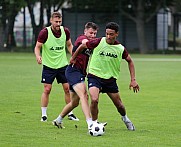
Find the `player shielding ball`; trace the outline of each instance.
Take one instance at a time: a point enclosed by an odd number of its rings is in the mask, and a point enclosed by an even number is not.
[[[130,83],[129,87],[133,89],[134,93],[139,91],[139,86],[137,82],[136,83],[135,73],[135,69],[133,61],[131,57],[125,47],[120,44],[116,39],[118,37],[119,31],[119,26],[117,23],[113,22],[109,22],[106,26],[105,30],[106,32],[106,37],[104,37],[92,40],[89,41],[84,44],[80,45],[76,51],[71,58],[70,63],[75,64],[76,64],[76,59],[78,55],[82,51],[87,48],[88,48],[94,51],[93,52],[89,65],[88,76],[88,83],[89,91],[91,99],[91,105],[90,107],[93,121],[97,121],[98,117],[98,108],[99,96],[100,92],[105,93],[108,95],[114,104],[121,116],[123,121],[125,124],[128,130],[134,131],[135,127],[131,121],[126,114],[126,110],[120,97],[118,86],[116,82],[120,74],[120,65],[123,58],[126,62],[127,61],[130,74]]]

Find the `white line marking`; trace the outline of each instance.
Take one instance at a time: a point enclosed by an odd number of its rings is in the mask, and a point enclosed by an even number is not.
[[[159,62],[157,61],[168,62],[181,62],[181,57],[180,59],[178,58],[173,59],[175,58],[170,59],[172,58],[133,58],[134,61],[154,61]]]

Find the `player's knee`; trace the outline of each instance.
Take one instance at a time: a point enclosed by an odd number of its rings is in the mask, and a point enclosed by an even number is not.
[[[64,87],[64,92],[65,94],[69,94],[69,88],[67,86],[65,89]]]
[[[44,90],[45,95],[46,94],[50,94],[51,90],[51,87],[45,87]]]

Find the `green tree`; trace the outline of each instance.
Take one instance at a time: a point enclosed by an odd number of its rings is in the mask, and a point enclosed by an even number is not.
[[[145,24],[150,22],[151,19],[157,14],[159,9],[161,8],[165,8],[163,9],[167,8],[165,7],[171,5],[173,0],[152,0],[122,0],[121,3],[121,8],[120,10],[122,14],[130,19],[134,22],[135,22],[136,26],[137,33],[139,45],[140,53],[147,53],[149,50],[147,43],[145,32]]]
[[[34,38],[33,45],[35,45],[38,35],[41,29],[45,26],[51,25],[50,24],[50,19],[51,13],[51,9],[53,9],[53,11],[57,11],[60,10],[62,5],[66,0],[25,0],[27,4],[28,9],[30,14],[32,27],[33,28],[33,32]],[[35,17],[36,13],[35,15],[34,9],[35,5],[39,2],[40,3],[40,7],[39,12],[40,16],[39,18],[39,22],[40,23],[36,24]],[[44,21],[44,10],[46,11],[47,19],[48,24],[45,24]]]
[[[17,0],[19,1],[11,0],[1,0],[0,3],[1,9],[0,14],[1,12],[1,21],[3,33],[2,32],[3,37],[1,38],[3,38],[3,42],[5,45],[5,46],[10,48],[11,47],[15,47],[16,45],[16,44],[13,31],[14,28],[15,18],[16,17],[18,13],[24,5],[24,0]]]
[[[163,8],[172,4],[173,0],[127,0],[106,0],[102,1],[92,0],[91,1],[87,0],[78,0],[80,1],[74,0],[69,1],[72,3],[72,8],[75,9],[75,6],[78,10],[80,9],[89,10],[87,11],[91,10],[98,11],[96,12],[102,11],[110,13],[114,11],[120,13],[120,14],[125,16],[130,19],[136,24],[137,36],[138,37],[140,53],[147,53],[149,49],[147,44],[145,32],[145,24],[149,22],[156,14],[160,8]]]
[[[174,0],[173,4],[176,12],[181,12],[181,1],[179,0]]]
[[[63,3],[67,1],[68,0],[45,0],[45,4],[47,5],[45,5],[47,16],[47,20],[48,24],[45,25],[49,26],[50,24],[51,10],[52,8],[53,10],[51,11],[55,12],[56,11],[60,11],[58,10],[62,9],[62,7]]]
[[[37,0],[39,1],[35,0],[24,0],[27,2],[27,6],[29,11],[31,20],[31,24],[33,29],[33,45],[35,44],[35,40],[37,39],[39,31],[43,28],[44,24],[44,18],[43,20],[44,13],[44,9],[45,5],[43,0]],[[34,7],[36,6],[37,2],[40,2],[40,7],[39,12],[40,16],[39,18],[39,22],[40,23],[36,24],[35,15],[38,15],[34,13]]]

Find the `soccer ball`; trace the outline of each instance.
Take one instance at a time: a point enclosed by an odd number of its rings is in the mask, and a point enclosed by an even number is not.
[[[93,123],[90,127],[89,134],[92,136],[102,136],[105,132],[105,128],[103,124],[101,123]]]

